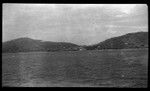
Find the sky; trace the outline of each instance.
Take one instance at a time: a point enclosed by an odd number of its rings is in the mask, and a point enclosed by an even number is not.
[[[98,43],[107,39],[110,38],[123,35],[129,33],[133,32],[144,31],[148,32],[148,6],[145,4],[16,4],[4,3],[2,9],[3,7],[3,14],[2,19],[3,17],[2,26],[2,40],[3,42],[14,39],[24,37],[46,41],[65,42],[69,42],[80,45],[90,45]]]

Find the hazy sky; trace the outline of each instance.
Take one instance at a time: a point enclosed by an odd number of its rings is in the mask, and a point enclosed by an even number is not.
[[[2,29],[3,37],[3,41],[6,41],[22,37],[27,37],[35,39],[45,40],[47,41],[66,42],[70,42],[81,45],[88,45],[97,43],[112,37],[121,35],[132,32],[143,31],[148,31],[148,9],[147,5],[143,4],[3,4],[3,31]]]

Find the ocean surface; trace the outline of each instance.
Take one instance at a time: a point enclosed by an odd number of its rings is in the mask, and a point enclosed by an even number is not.
[[[122,50],[94,50],[86,51],[88,50],[80,51],[73,51],[51,52],[37,52],[15,53],[3,53],[2,56],[2,86],[5,87],[120,87],[135,88],[133,87],[145,88],[147,87],[148,77],[148,49],[126,49]]]

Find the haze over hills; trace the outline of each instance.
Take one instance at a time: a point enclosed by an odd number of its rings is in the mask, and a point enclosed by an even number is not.
[[[88,50],[92,50],[109,49],[120,49],[137,48],[148,48],[148,32],[137,32],[135,33],[129,33],[125,35],[112,38],[106,40],[97,44],[88,46],[80,46],[72,43],[60,42],[52,42],[48,41],[36,40],[28,38],[22,38],[16,39],[9,41],[3,43],[2,46],[2,50],[4,53],[7,52],[22,52],[39,51],[77,51],[85,49]]]
[[[122,36],[120,36],[108,39],[104,41],[94,45],[89,46],[85,46],[86,49],[88,50],[92,50],[99,49],[97,50],[104,49],[121,49],[136,48],[148,48],[148,32],[137,32],[135,33],[129,33]]]

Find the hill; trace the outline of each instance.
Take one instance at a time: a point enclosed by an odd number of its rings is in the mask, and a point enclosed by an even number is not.
[[[104,41],[94,45],[86,46],[80,46],[72,43],[60,42],[54,42],[46,41],[36,40],[28,38],[20,38],[5,42],[2,45],[2,51],[3,53],[8,52],[8,53],[15,52],[23,52],[40,51],[71,51],[88,50],[93,50],[110,49],[122,49],[139,48],[148,48],[148,32],[138,32],[134,33],[130,33],[120,36],[108,39]]]
[[[83,47],[86,48],[88,50],[92,50],[99,49],[97,50],[104,49],[121,49],[136,48],[148,48],[148,32],[137,32],[135,33],[129,33],[125,35],[117,37],[111,38],[99,43],[94,45],[87,46]]]
[[[3,43],[2,46],[2,51],[3,53],[8,52],[8,53],[11,52],[9,53],[14,52],[24,52],[39,51],[75,51],[80,50],[80,46],[70,43],[60,42],[52,42],[46,41],[36,40],[28,38],[19,38],[17,39],[16,39],[9,41]]]

